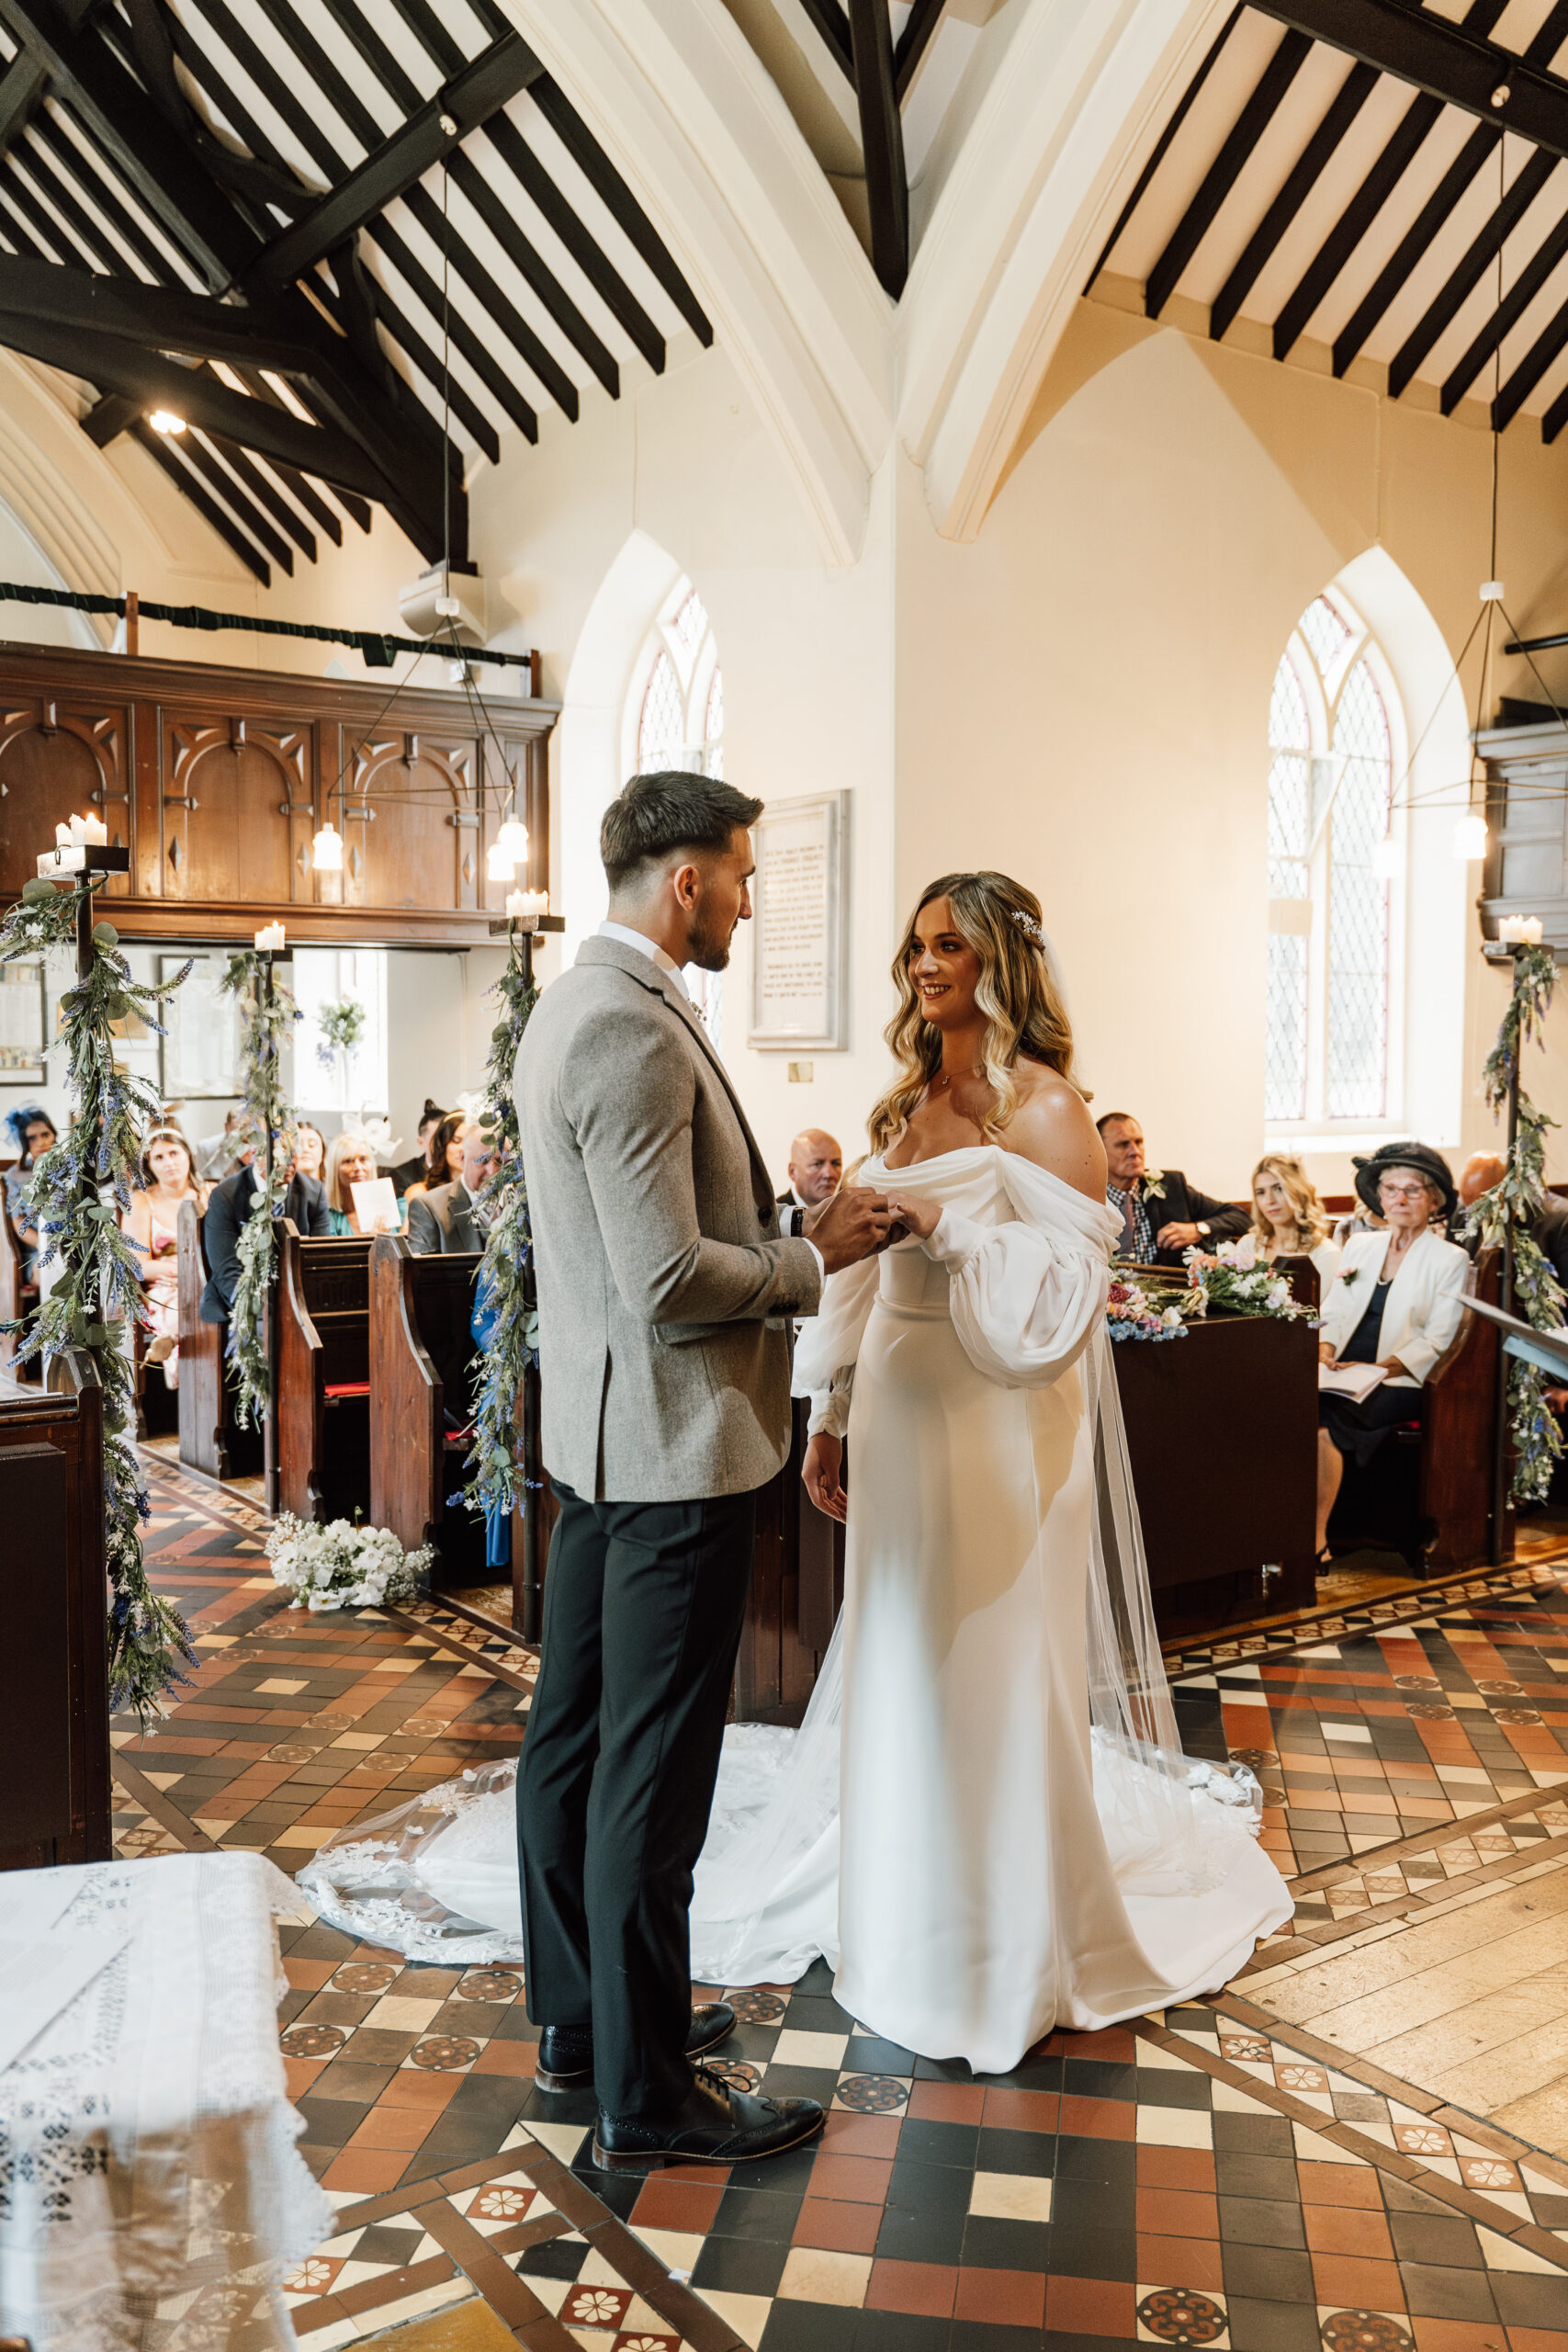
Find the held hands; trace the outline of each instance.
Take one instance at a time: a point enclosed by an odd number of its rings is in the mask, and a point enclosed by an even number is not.
[[[889,1203],[889,1207],[899,1227],[906,1232],[922,1240],[929,1238],[934,1231],[942,1215],[941,1204],[930,1201],[893,1199]],[[892,1238],[899,1238],[897,1231]]]
[[[817,1209],[807,1215],[803,1231],[821,1253],[826,1272],[831,1274],[884,1249],[891,1236],[892,1219],[888,1202],[883,1195],[858,1186],[845,1186]]]
[[[842,1442],[823,1431],[810,1438],[804,1460],[802,1476],[807,1495],[818,1510],[831,1518],[843,1522],[847,1514],[847,1498],[841,1484]]]

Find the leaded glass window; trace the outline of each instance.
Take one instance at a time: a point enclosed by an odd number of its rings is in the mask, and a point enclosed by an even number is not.
[[[1315,598],[1294,628],[1275,676],[1270,700],[1268,802],[1269,937],[1265,1029],[1265,1115],[1269,1124],[1380,1123],[1398,1114],[1390,1094],[1392,885],[1377,869],[1376,854],[1392,828],[1396,720],[1385,673],[1363,624],[1338,591]]]
[[[624,741],[628,760],[639,770],[679,769],[720,778],[724,776],[723,686],[712,622],[700,596],[690,582],[682,579],[666,598],[650,630],[634,676]],[[716,1047],[721,1041],[722,976],[693,966],[684,972],[689,993]]]

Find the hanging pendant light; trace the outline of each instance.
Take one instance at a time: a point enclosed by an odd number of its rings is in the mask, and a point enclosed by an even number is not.
[[[1472,810],[1459,820],[1454,828],[1452,839],[1452,853],[1456,859],[1468,863],[1484,858],[1488,851],[1489,836],[1485,819],[1481,813]]]
[[[1402,870],[1402,854],[1400,845],[1391,835],[1375,844],[1371,856],[1371,871],[1376,878],[1386,881],[1397,878]]]
[[[511,881],[514,878],[517,861],[498,838],[486,854],[486,871],[489,880]]]
[[[342,872],[344,864],[343,841],[328,818],[312,839],[312,860],[317,872]]]
[[[513,868],[520,866],[526,861],[529,848],[529,836],[526,827],[519,821],[513,810],[499,827],[494,851],[504,854]]]

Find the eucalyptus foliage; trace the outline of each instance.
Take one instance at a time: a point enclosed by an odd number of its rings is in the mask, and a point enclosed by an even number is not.
[[[238,1000],[242,1013],[241,1063],[246,1128],[254,1146],[257,1185],[248,1219],[237,1244],[239,1272],[230,1319],[229,1354],[233,1370],[236,1422],[245,1428],[265,1415],[270,1396],[270,1369],[265,1337],[265,1307],[276,1272],[276,1217],[287,1193],[290,1114],[281,1084],[281,1045],[292,1025],[302,1017],[291,992],[273,976],[270,991],[263,983],[267,959],[262,953],[248,951],[232,956],[220,988]]]
[[[1512,1225],[1515,1306],[1525,1321],[1541,1330],[1555,1330],[1564,1323],[1564,1292],[1529,1228],[1545,1201],[1544,1161],[1546,1130],[1556,1124],[1519,1087],[1516,1138],[1499,1183],[1478,1198],[1465,1214],[1464,1230],[1479,1235],[1482,1246],[1501,1248]],[[1483,1071],[1483,1097],[1495,1116],[1506,1109],[1520,1069],[1523,1047],[1536,1038],[1544,1046],[1544,1023],[1556,981],[1555,957],[1550,947],[1532,947],[1516,955],[1509,1003]],[[1564,1443],[1560,1427],[1545,1401],[1546,1375],[1537,1367],[1509,1358],[1509,1403],[1515,1456],[1512,1495],[1517,1501],[1544,1500]]]
[[[478,1380],[472,1450],[464,1466],[475,1473],[464,1494],[475,1511],[513,1510],[523,1477],[522,1442],[517,1408],[525,1373],[537,1364],[537,1314],[533,1296],[531,1229],[521,1152],[520,1126],[512,1083],[519,1046],[538,994],[514,941],[505,971],[492,991],[501,1001],[501,1014],[492,1035],[478,1122],[493,1136],[498,1165],[479,1201],[491,1216],[477,1293],[491,1319],[485,1350],[473,1360]]]
[[[139,1529],[151,1511],[134,1445],[134,1364],[124,1340],[128,1323],[144,1319],[141,1259],[122,1233],[116,1211],[127,1209],[145,1131],[162,1112],[158,1097],[143,1080],[115,1069],[113,1025],[133,1016],[162,1035],[159,1010],[191,967],[158,985],[134,981],[111,923],[95,925],[91,969],[62,1000],[62,1035],[52,1051],[64,1050],[75,1114],[70,1131],[35,1165],[28,1188],[39,1238],[40,1267],[59,1261],[60,1272],[17,1350],[17,1363],[38,1359],[44,1372],[67,1350],[83,1350],[94,1362],[103,1398],[106,1563],[109,1590],[107,1638],[110,1707],[134,1712],[144,1724],[158,1715],[160,1695],[181,1680],[194,1656],[184,1621],[148,1584]],[[94,895],[91,879],[63,890],[42,879],[29,883],[0,928],[0,963],[74,946],[79,906]]]

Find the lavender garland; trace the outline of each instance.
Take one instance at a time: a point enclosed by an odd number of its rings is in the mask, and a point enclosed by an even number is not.
[[[1483,1247],[1501,1249],[1512,1223],[1515,1302],[1524,1319],[1540,1330],[1556,1330],[1564,1321],[1565,1293],[1529,1227],[1545,1201],[1544,1165],[1546,1130],[1556,1124],[1519,1088],[1516,1141],[1499,1183],[1475,1200],[1464,1215],[1461,1230],[1478,1235]],[[1507,1104],[1526,1045],[1537,1039],[1544,1048],[1544,1023],[1556,981],[1555,956],[1549,947],[1530,947],[1515,956],[1512,990],[1496,1039],[1483,1069],[1483,1095],[1495,1117]],[[1539,1367],[1508,1358],[1509,1404],[1515,1454],[1512,1491],[1515,1501],[1545,1500],[1563,1443],[1562,1432],[1545,1401],[1546,1377]]]
[[[83,1350],[95,1364],[103,1396],[106,1566],[109,1589],[107,1641],[110,1707],[134,1713],[144,1727],[158,1717],[162,1695],[186,1678],[183,1669],[195,1660],[188,1632],[177,1611],[152,1591],[145,1570],[140,1531],[151,1510],[134,1444],[134,1364],[122,1339],[128,1322],[146,1320],[140,1258],[126,1239],[115,1210],[127,1210],[146,1128],[162,1114],[158,1095],[143,1080],[115,1069],[113,1024],[133,1014],[161,1035],[159,1010],[191,970],[189,961],[171,980],[149,985],[133,979],[111,922],[95,924],[91,972],[61,999],[69,1084],[77,1109],[70,1132],[37,1162],[27,1191],[37,1216],[41,1266],[58,1261],[62,1270],[28,1331],[22,1327],[17,1363],[38,1359],[44,1373],[66,1350]],[[0,964],[73,946],[79,906],[99,887],[89,879],[66,890],[42,878],[29,882],[0,928]]]
[[[523,1480],[522,1439],[517,1408],[525,1373],[537,1365],[537,1314],[533,1294],[531,1227],[522,1159],[520,1129],[512,1080],[521,1040],[538,996],[514,944],[505,971],[492,992],[501,1000],[502,1016],[493,1030],[479,1123],[493,1135],[498,1164],[479,1200],[491,1216],[477,1290],[494,1316],[485,1350],[472,1361],[478,1378],[474,1421],[474,1444],[464,1466],[474,1474],[463,1492],[474,1511],[513,1510]]]
[[[243,1022],[241,1057],[246,1126],[260,1156],[262,1136],[267,1138],[270,1187],[258,1181],[248,1218],[236,1245],[239,1272],[230,1321],[228,1351],[235,1390],[236,1424],[248,1428],[265,1415],[270,1396],[270,1368],[265,1340],[265,1309],[277,1273],[275,1218],[286,1196],[291,1113],[281,1085],[281,1046],[291,1026],[303,1017],[291,992],[274,977],[270,998],[262,984],[265,960],[259,952],[246,951],[232,956],[219,988],[239,1000]]]

